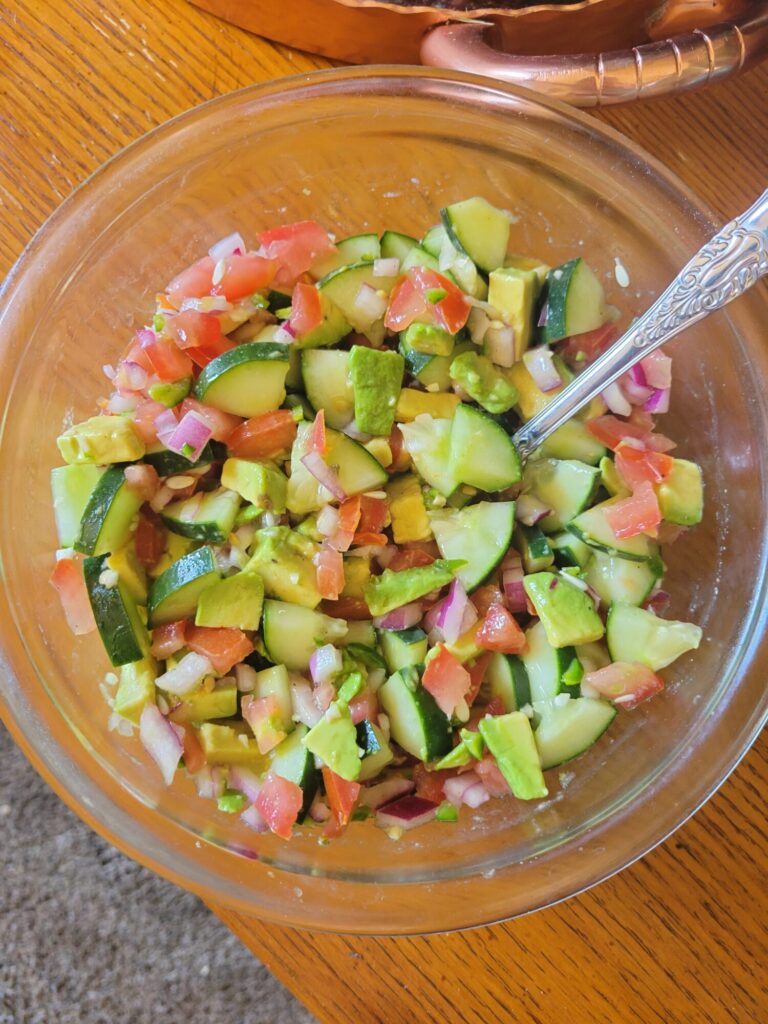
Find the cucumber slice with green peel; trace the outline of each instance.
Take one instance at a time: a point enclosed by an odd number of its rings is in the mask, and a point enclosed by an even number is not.
[[[423,664],[427,655],[428,643],[426,634],[419,628],[398,631],[390,630],[379,630],[379,641],[389,672],[394,673],[401,669]]]
[[[642,534],[630,538],[618,539],[610,526],[605,514],[607,508],[614,504],[617,499],[611,499],[582,512],[568,523],[566,528],[590,546],[611,555],[638,561],[650,562],[655,567],[659,567],[661,575],[661,564],[657,544],[648,537]]]
[[[73,547],[81,533],[81,519],[96,486],[106,469],[102,467],[86,463],[76,463],[51,469],[51,488],[58,539],[60,549]]]
[[[534,573],[547,569],[553,565],[555,558],[554,553],[546,536],[538,525],[528,526],[519,522],[515,529],[515,544],[520,553],[526,573]]]
[[[291,691],[287,670],[284,664],[278,664],[273,667],[265,669],[257,673],[253,694],[258,699],[269,697],[274,697],[278,706],[282,729],[289,733],[294,728],[292,719],[293,709]]]
[[[382,234],[380,242],[380,249],[382,258],[398,258],[402,263],[407,256],[411,249],[419,245],[417,239],[405,234],[387,230]]]
[[[435,271],[440,273],[440,267],[438,259],[418,245],[410,250],[402,262],[401,267],[401,272],[405,272],[414,267],[419,267]]]
[[[154,468],[160,477],[164,477],[188,473],[189,471],[203,468],[222,458],[224,454],[216,443],[209,442],[205,446],[196,461],[192,462],[184,456],[170,450],[159,444],[148,449],[144,457],[143,461]]]
[[[302,743],[309,730],[305,725],[299,723],[291,734],[270,752],[270,771],[279,776],[298,785],[305,796],[296,822],[301,823],[308,812],[319,786],[320,773],[315,764],[314,756]]]
[[[446,241],[451,243],[444,225],[441,223],[429,229],[421,240],[421,248],[435,258],[439,260]]]
[[[161,512],[161,517],[166,526],[174,533],[199,541],[219,543],[225,542],[233,530],[236,517],[240,507],[240,495],[233,491],[221,487],[214,491],[198,493],[190,497],[167,505]]]
[[[482,270],[489,272],[503,265],[506,255],[509,240],[510,228],[509,216],[504,212],[494,207],[482,197],[474,197],[451,205],[440,211],[442,222],[453,245],[466,255]]]
[[[283,664],[290,671],[306,672],[309,668],[310,657],[315,650],[326,643],[337,643],[347,633],[347,623],[342,619],[333,618],[315,610],[275,600],[265,600],[263,615],[263,639],[269,658],[277,664]]]
[[[538,459],[527,464],[523,478],[524,492],[530,493],[552,511],[538,523],[544,533],[553,533],[562,530],[564,526],[590,505],[600,484],[600,471],[595,467],[573,460]]]
[[[358,262],[370,262],[381,257],[381,245],[377,235],[370,233],[366,233],[348,237],[336,242],[336,252],[329,255],[311,267],[313,276],[320,279],[340,268]]]
[[[526,630],[527,648],[518,658],[526,672],[529,685],[529,700],[538,710],[552,701],[560,694],[565,693],[573,697],[580,696],[580,684],[583,673],[574,645],[556,649],[551,645],[541,623],[537,622]]]
[[[441,392],[450,391],[453,383],[450,376],[450,368],[453,361],[457,356],[469,351],[476,351],[476,347],[470,342],[463,342],[456,344],[450,356],[439,356],[423,354],[412,349],[404,342],[404,331],[400,336],[400,342],[399,349],[406,361],[407,371],[426,388],[434,390],[433,385],[437,385],[437,390]]]
[[[598,465],[607,451],[590,432],[582,421],[574,419],[564,424],[545,440],[538,450],[538,454],[544,457],[568,460],[577,460],[592,466]]]
[[[340,350],[313,349],[303,351],[301,355],[301,370],[305,393],[315,410],[324,409],[326,425],[339,430],[349,424],[354,416],[354,394],[349,373],[349,352]]]
[[[587,566],[584,578],[606,605],[621,604],[636,606],[642,605],[648,598],[660,576],[660,564],[652,562],[641,562],[623,558],[610,556],[596,549]]]
[[[124,546],[131,536],[131,526],[144,500],[139,491],[131,488],[126,480],[123,468],[119,466],[111,466],[99,478],[88,500],[82,515],[79,535],[74,545],[76,550],[88,555],[100,555],[115,551]]]
[[[335,641],[335,645],[339,647],[347,647],[351,644],[359,644],[368,647],[375,648],[377,643],[377,633],[372,621],[362,620],[349,620],[347,623],[348,629],[346,634]]]
[[[520,481],[522,477],[522,467],[519,455],[510,436],[494,419],[470,405],[461,402],[454,415],[450,443],[449,473],[460,482],[487,492],[501,491]]]
[[[425,482],[448,498],[455,492],[460,483],[453,472],[450,463],[450,455],[452,428],[452,420],[432,417],[424,414],[410,423],[400,423],[399,427],[404,439],[404,444],[419,474]]]
[[[442,223],[430,229],[424,237],[421,244],[422,248],[437,260],[438,265],[436,269],[457,283],[462,290],[477,299],[485,300],[488,295],[488,286],[480,274],[474,262],[464,253],[458,250],[449,236],[445,227]]]
[[[573,534],[567,531],[563,531],[549,536],[547,540],[554,555],[555,564],[559,567],[575,567],[583,569],[590,563],[596,552]]]
[[[350,332],[351,326],[342,312],[336,305],[324,292],[320,292],[320,299],[322,318],[321,322],[309,332],[296,339],[288,347],[294,354],[296,360],[292,364],[288,380],[293,374],[297,379],[297,386],[300,386],[300,365],[298,359],[298,351],[335,345]]]
[[[517,656],[496,652],[492,656],[488,665],[486,677],[490,685],[490,691],[492,698],[501,698],[505,711],[509,712],[519,710],[531,702],[531,691],[527,670],[522,660]]]
[[[306,347],[306,337],[300,341],[296,339],[290,344],[279,341],[278,332],[281,328],[279,323],[264,325],[253,339],[253,343],[260,344],[270,344],[281,345],[286,355],[289,365],[285,380],[285,387],[289,391],[301,390],[301,375],[300,348]],[[320,330],[321,324],[316,330]]]
[[[691,623],[661,619],[645,609],[615,603],[609,611],[606,632],[608,648],[614,661],[629,662],[639,662],[655,672],[668,666],[683,654],[698,648],[703,635],[700,627]]]
[[[378,691],[379,701],[389,719],[392,739],[408,753],[424,762],[443,757],[452,748],[452,731],[450,721],[437,705],[433,697],[420,683],[417,670],[412,667],[403,669],[391,675]]]
[[[457,570],[456,576],[467,590],[475,588],[496,568],[508,550],[511,542],[514,523],[515,502],[482,502],[459,509],[444,509],[427,512],[441,556],[448,560],[464,560],[466,564]]]
[[[364,782],[374,778],[393,760],[394,755],[390,746],[380,729],[372,722],[365,720],[357,725],[357,744],[364,752],[360,767],[359,781]]]
[[[102,581],[105,571],[110,572],[106,558],[99,555],[85,558],[83,568],[86,588],[98,630],[108,656],[114,667],[139,661],[148,655],[150,644],[148,633],[137,604],[123,584],[119,580],[115,586]]]
[[[388,296],[397,281],[398,276],[384,277],[375,275],[373,264],[365,261],[360,261],[336,270],[319,281],[317,287],[337,307],[354,330],[366,334],[373,343],[378,344],[383,338],[383,307],[380,315],[372,317],[365,303],[358,302],[362,288],[371,288],[378,293],[383,303]]]
[[[600,699],[576,698],[560,706],[554,705],[548,708],[542,716],[534,735],[543,770],[554,768],[581,755],[598,741],[614,720],[617,712],[611,704]]]
[[[381,489],[387,483],[388,475],[376,458],[360,444],[345,435],[329,428],[326,432],[328,449],[325,459],[328,465],[338,467],[338,477],[342,487],[348,496]],[[305,515],[320,508],[332,500],[332,496],[306,468],[301,461],[305,450],[306,436],[311,428],[311,423],[301,423],[298,429],[297,439],[294,443],[291,456],[291,475],[288,482],[287,507],[294,515]]]
[[[285,382],[289,367],[289,360],[285,345],[251,342],[225,352],[211,361],[202,371],[195,385],[194,393],[198,400],[225,412],[245,417],[250,417],[278,409],[285,398]]]
[[[547,277],[547,293],[548,315],[541,333],[545,342],[552,343],[567,337],[592,331],[604,324],[608,318],[603,287],[594,273],[580,256],[552,270]]]
[[[213,551],[209,546],[204,546],[181,557],[152,582],[148,604],[149,622],[150,628],[195,616],[199,596],[208,587],[219,580],[220,576]]]

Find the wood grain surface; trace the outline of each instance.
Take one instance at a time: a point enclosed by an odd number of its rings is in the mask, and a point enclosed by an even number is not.
[[[597,889],[524,920],[466,933],[420,939],[360,939],[306,934],[269,926],[213,908],[300,999],[324,1022],[440,1022],[548,1024],[635,1024],[744,1024],[768,1020],[768,961],[765,794],[768,784],[768,744],[762,739],[716,796],[696,817],[651,855]],[[64,197],[106,158],[147,130],[199,102],[250,83],[328,65],[326,61],[274,45],[225,24],[179,0],[1,0],[0,5],[0,274],[5,274],[33,232]],[[614,109],[599,116],[637,140],[682,176],[723,216],[736,213],[768,183],[768,66],[705,93],[649,105]]]

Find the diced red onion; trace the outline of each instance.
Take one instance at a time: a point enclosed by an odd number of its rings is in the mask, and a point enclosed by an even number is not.
[[[215,796],[214,781],[211,766],[205,766],[196,773],[191,776],[194,782],[198,796],[204,799],[213,799]]]
[[[400,260],[396,257],[382,258],[374,260],[372,272],[373,277],[396,277],[400,271]]]
[[[530,494],[521,494],[517,500],[516,505],[516,518],[521,522],[528,526],[532,526],[548,515],[552,510],[537,498]]]
[[[671,389],[655,389],[651,395],[643,405],[643,409],[647,412],[661,414],[669,411]]]
[[[473,772],[467,772],[461,775],[451,777],[445,780],[443,787],[443,791],[447,800],[455,806],[460,807],[463,801],[463,798],[466,791],[481,782],[478,776]]]
[[[650,396],[653,392],[653,388],[649,387],[646,382],[644,373],[640,364],[635,364],[620,380],[621,391],[629,402],[634,405],[642,405]]]
[[[320,711],[324,713],[330,706],[336,695],[336,690],[332,682],[326,681],[316,686],[313,692],[313,698],[316,705]]]
[[[414,795],[406,795],[378,809],[376,813],[376,824],[382,828],[398,827],[407,830],[423,825],[434,819],[438,807],[436,803]]]
[[[360,799],[361,805],[375,810],[401,797],[413,792],[415,785],[413,781],[400,776],[394,776],[373,786],[363,788]]]
[[[269,831],[269,827],[261,814],[253,804],[244,810],[240,816],[240,820],[246,825],[254,831],[258,833],[265,833]]]
[[[416,625],[421,620],[423,613],[422,603],[415,601],[401,606],[382,616],[374,618],[374,625],[378,628],[394,630],[404,630]]]
[[[198,298],[196,297],[185,298],[181,304],[180,311],[184,311],[190,309],[205,313],[228,312],[233,308],[232,304],[226,299],[224,295],[209,295]]]
[[[258,797],[262,787],[262,783],[257,774],[251,770],[237,765],[232,765],[229,770],[228,783],[229,787],[237,790],[241,792],[246,796],[250,803],[254,803]]]
[[[313,683],[317,686],[330,681],[343,670],[342,653],[330,643],[314,650],[310,658],[309,667]]]
[[[553,353],[547,346],[539,346],[524,353],[523,360],[530,374],[538,388],[545,393],[553,390],[561,386],[562,380],[553,362]]]
[[[322,717],[322,713],[316,703],[312,689],[307,682],[291,682],[291,693],[293,713],[293,717],[300,722],[310,728],[318,723]]]
[[[549,309],[548,302],[545,302],[542,307],[537,321],[537,326],[541,328],[545,326],[547,322],[549,314]]]
[[[209,660],[203,656],[194,652],[190,652],[183,657],[176,666],[158,677],[157,682],[158,687],[179,696],[183,696],[195,689],[205,677],[213,674],[213,669]]]
[[[208,250],[208,254],[213,260],[218,261],[232,255],[244,255],[246,251],[245,243],[238,231],[233,233],[221,239],[212,245]]]
[[[614,381],[603,390],[602,397],[611,412],[617,415],[628,416],[632,414],[632,407],[625,396],[618,382]]]
[[[147,327],[137,330],[135,337],[139,344],[143,347],[154,344],[156,340],[157,336],[151,328]]]
[[[118,415],[133,412],[136,408],[140,397],[136,395],[125,395],[115,392],[110,397],[107,403],[107,410],[111,413]]]
[[[478,345],[482,344],[490,328],[491,320],[485,311],[481,308],[471,309],[467,324],[470,337],[474,344]],[[474,306],[476,303],[467,296],[464,297]]]
[[[308,812],[311,819],[316,822],[321,823],[328,821],[331,816],[331,811],[327,804],[318,792],[314,798]]]
[[[130,361],[124,360],[119,364],[116,375],[114,379],[115,385],[122,390],[135,391],[141,391],[146,387],[148,380],[148,375],[146,370],[140,364]]]
[[[667,608],[671,599],[671,595],[667,592],[663,590],[658,590],[647,599],[643,605],[644,609],[652,611],[657,615],[661,615]]]
[[[515,363],[515,329],[507,325],[499,328],[490,326],[485,334],[485,342],[488,356],[492,362],[502,367],[509,368]]]
[[[502,573],[502,581],[508,608],[511,613],[522,613],[526,612],[528,608],[527,597],[524,586],[523,579],[514,572],[507,570]]]
[[[381,319],[386,312],[388,301],[386,296],[365,281],[361,286],[353,302],[353,309],[371,324]]]
[[[301,462],[305,467],[338,501],[346,501],[347,495],[340,483],[337,472],[325,462],[319,452],[313,450],[302,457]]]
[[[330,505],[325,505],[321,510],[317,518],[317,528],[319,532],[325,536],[332,536],[336,531],[339,524],[339,511]]]
[[[170,785],[183,752],[183,744],[172,724],[165,719],[155,704],[146,704],[142,712],[139,725],[139,735],[141,743],[159,767],[166,785]]]
[[[642,369],[647,383],[652,389],[668,390],[672,384],[672,358],[662,352],[656,351],[645,357],[639,365]]]
[[[274,341],[283,344],[292,344],[296,337],[296,333],[293,327],[288,321],[284,321],[278,328],[274,335]]]
[[[371,438],[373,435],[359,431],[355,420],[353,418],[349,423],[342,428],[342,433],[361,443],[366,444]]]
[[[207,420],[193,410],[189,410],[183,417],[174,431],[164,442],[168,449],[184,456],[192,462],[196,462],[212,435],[213,432]]]
[[[399,550],[396,545],[388,545],[377,548],[375,556],[377,561],[382,568],[387,568]]]
[[[114,381],[116,375],[116,371],[114,367],[110,364],[104,364],[102,367],[102,371],[109,381]]]
[[[251,666],[244,663],[241,663],[234,667],[237,688],[240,693],[252,693],[256,686],[257,676],[256,670]]]
[[[448,595],[441,604],[436,623],[447,643],[454,643],[464,631],[465,620],[469,619],[466,629],[470,628],[478,618],[476,610],[469,600],[461,581],[457,578],[453,578]]]
[[[479,807],[490,799],[490,795],[483,782],[477,782],[464,791],[462,795],[462,802],[474,810]]]
[[[166,409],[154,418],[153,424],[159,440],[165,445],[168,438],[172,436],[178,425],[177,419],[172,409]]]
[[[161,486],[150,501],[150,506],[154,512],[159,512],[177,496],[175,492],[170,488],[166,486]]]

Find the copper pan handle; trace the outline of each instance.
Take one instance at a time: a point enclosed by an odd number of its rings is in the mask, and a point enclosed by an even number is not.
[[[714,80],[731,76],[768,55],[768,0],[760,0],[752,5],[748,17],[737,22],[725,23],[625,50],[593,54],[527,56],[507,54],[493,47],[487,37],[494,25],[484,22],[445,23],[426,32],[421,45],[421,60],[427,65],[471,72],[530,88],[579,107],[594,107],[692,90]]]

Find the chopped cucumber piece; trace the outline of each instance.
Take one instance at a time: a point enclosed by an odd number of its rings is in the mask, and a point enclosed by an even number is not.
[[[240,496],[232,490],[219,488],[214,491],[197,493],[188,498],[169,504],[162,510],[161,517],[166,526],[176,534],[200,541],[219,543],[226,541],[233,529],[240,503]]]
[[[449,475],[460,482],[487,492],[501,491],[520,481],[522,474],[520,457],[510,437],[503,428],[488,415],[469,405],[461,402],[454,415],[450,442]],[[482,458],[477,457],[482,452]]]
[[[610,556],[601,551],[595,550],[587,566],[584,577],[587,582],[607,605],[618,603],[635,606],[643,604],[649,596],[660,575],[660,565],[653,562],[641,562],[619,557]]]
[[[466,564],[459,568],[456,574],[467,591],[475,588],[495,569],[509,549],[514,523],[514,502],[483,502],[461,509],[434,510],[428,513],[434,535],[442,556],[446,559],[464,560]]]
[[[369,288],[384,302],[397,281],[397,276],[387,277],[375,276],[372,262],[360,261],[339,269],[324,277],[318,284],[318,289],[338,307],[347,322],[356,330],[364,334],[375,344],[380,344],[384,335],[383,317],[384,307],[379,315],[372,316],[370,310],[372,304],[364,301]]]
[[[410,250],[418,246],[418,241],[410,236],[400,233],[386,230],[381,237],[380,246],[382,258],[396,258],[400,260],[402,265]]]
[[[416,669],[411,667],[402,669],[390,676],[378,691],[379,700],[389,718],[392,739],[413,756],[425,762],[439,758],[448,753],[452,745],[452,732],[449,719],[441,710],[430,693],[421,685]]]
[[[388,480],[388,475],[376,458],[360,444],[345,435],[329,428],[327,432],[328,451],[325,458],[329,466],[338,466],[338,477],[342,487],[348,496],[382,488]],[[303,423],[299,425],[297,437],[294,443],[291,456],[291,475],[288,483],[287,504],[289,511],[295,515],[305,515],[320,508],[332,500],[332,496],[306,468],[301,461],[306,447],[306,438],[312,424]]]
[[[115,667],[142,660],[148,655],[150,645],[147,630],[135,601],[126,587],[119,581],[115,584],[103,582],[105,570],[109,572],[106,559],[101,556],[94,556],[84,559],[83,568],[86,588],[98,630],[110,661]]]
[[[340,429],[350,423],[354,416],[354,397],[349,370],[350,353],[345,350],[310,349],[302,352],[301,359],[302,378],[307,397],[315,410],[324,409],[326,424],[331,428]]]
[[[195,396],[198,400],[225,412],[245,417],[250,417],[278,409],[285,398],[285,382],[289,367],[288,354],[284,345],[252,342],[244,344],[225,352],[211,361],[202,371],[195,385]]]
[[[487,272],[493,271],[504,263],[510,234],[510,222],[508,214],[494,207],[482,197],[474,197],[451,205],[441,211],[442,222],[452,243],[481,269]]]
[[[263,614],[263,639],[269,657],[275,664],[283,664],[291,671],[308,672],[310,657],[317,647],[329,643],[336,643],[347,634],[347,623],[342,619],[333,618],[312,609],[274,600],[265,600]]]
[[[58,538],[60,548],[72,548],[80,535],[82,517],[92,493],[106,469],[91,464],[81,463],[54,468],[51,472],[51,487]]]
[[[543,338],[548,343],[553,343],[563,338],[588,332],[600,327],[608,319],[603,288],[601,283],[583,259],[579,257],[551,270],[547,279],[547,293],[548,313],[546,323],[543,329]]]
[[[551,510],[550,514],[540,521],[541,529],[546,533],[558,532],[577,515],[590,506],[600,482],[600,471],[595,467],[573,460],[538,459],[527,464],[523,479],[524,490],[530,493]]]
[[[529,701],[536,707],[548,704],[562,692],[575,697],[580,695],[580,682],[583,672],[576,652],[573,646],[560,648],[552,647],[542,622],[536,622],[526,630],[527,648],[518,658],[525,672],[529,689]]]
[[[139,491],[129,486],[122,468],[118,466],[111,466],[99,477],[82,514],[79,537],[74,545],[76,550],[89,555],[99,555],[118,550],[130,539],[132,524],[144,500]]]
[[[208,545],[187,553],[175,562],[151,584],[148,603],[149,625],[153,627],[195,616],[199,598],[203,592],[220,578],[213,551]]]
[[[616,715],[616,709],[608,702],[596,699],[578,698],[561,705],[553,705],[547,708],[540,721],[535,733],[535,739],[543,771],[555,767],[581,755],[599,739],[611,724]]]
[[[427,635],[419,628],[399,631],[385,630],[379,630],[379,640],[389,672],[394,673],[401,669],[424,664],[428,647]]]
[[[644,609],[621,604],[614,604],[609,611],[606,635],[609,650],[613,661],[638,662],[655,671],[665,668],[683,654],[699,647],[703,633],[699,626],[689,623],[662,619]]]
[[[486,677],[490,685],[491,696],[500,698],[507,712],[519,710],[531,702],[531,689],[527,670],[524,663],[520,657],[496,652],[492,656],[488,666]]]
[[[648,562],[655,566],[660,566],[658,545],[645,535],[639,535],[621,540],[616,537],[605,515],[606,509],[616,502],[614,498],[583,511],[568,523],[566,528],[591,547],[622,558]]]

